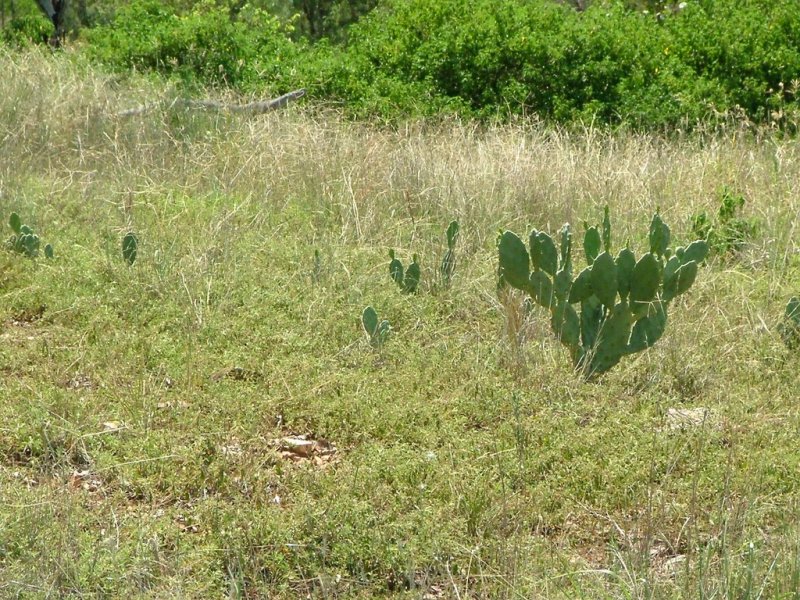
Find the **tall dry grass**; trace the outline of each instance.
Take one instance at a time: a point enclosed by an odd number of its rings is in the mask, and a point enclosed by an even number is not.
[[[409,123],[390,128],[346,121],[334,114],[314,110],[313,97],[288,110],[254,118],[180,111],[164,107],[139,117],[120,118],[114,115],[133,106],[175,96],[175,92],[145,79],[104,75],[73,57],[55,58],[43,53],[0,55],[4,76],[0,107],[2,188],[6,200],[33,179],[52,197],[62,193],[80,193],[89,202],[120,202],[127,198],[182,192],[193,195],[225,194],[252,199],[275,211],[297,201],[311,210],[338,217],[342,239],[373,242],[389,236],[398,224],[460,220],[479,246],[500,226],[521,230],[530,224],[550,228],[596,215],[608,203],[620,226],[618,238],[635,237],[650,214],[660,206],[667,220],[684,229],[692,212],[715,211],[721,186],[728,186],[747,197],[747,210],[762,220],[771,252],[786,255],[796,251],[796,243],[790,240],[799,206],[800,144],[736,126],[716,135],[664,136],[625,132],[611,133],[587,127],[580,131],[559,130],[529,123],[485,127],[453,120],[439,123]]]

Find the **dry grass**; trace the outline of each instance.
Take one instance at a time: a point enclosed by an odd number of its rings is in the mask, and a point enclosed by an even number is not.
[[[537,597],[790,597],[798,588],[798,368],[772,331],[787,297],[799,289],[800,142],[740,128],[693,137],[554,130],[531,124],[484,127],[452,121],[385,128],[345,121],[310,104],[252,119],[165,109],[123,120],[116,112],[171,94],[160,83],[102,75],[74,58],[34,54],[0,56],[0,219],[15,210],[57,249],[55,263],[30,262],[3,252],[0,261],[0,316],[4,348],[0,354],[0,590],[16,596],[266,597],[399,595],[418,598]],[[496,296],[494,239],[499,228],[555,230],[565,221],[599,220],[603,204],[610,204],[616,242],[642,247],[650,215],[659,207],[677,239],[686,241],[693,212],[715,212],[723,185],[746,196],[746,215],[759,221],[759,232],[740,256],[708,266],[687,298],[673,307],[667,335],[653,350],[628,359],[596,385],[579,382],[538,308],[528,314],[519,298]],[[300,433],[331,439],[341,456],[321,470],[283,463],[274,440]],[[423,294],[401,297],[386,274],[388,247],[423,257]],[[438,290],[432,282],[449,220],[460,221],[459,267],[451,290]],[[395,327],[384,352],[374,353],[360,336],[357,315],[370,303]],[[131,270],[118,257],[121,233],[134,227],[142,239],[141,258]],[[669,408],[707,408],[714,417],[688,428],[670,427]],[[245,379],[208,377],[235,365],[254,375]]]

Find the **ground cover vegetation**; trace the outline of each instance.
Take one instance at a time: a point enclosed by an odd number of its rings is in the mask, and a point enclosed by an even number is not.
[[[150,76],[106,73],[78,56],[34,50],[0,54],[0,219],[8,237],[25,225],[56,249],[51,259],[0,247],[0,595],[5,597],[258,598],[335,597],[476,598],[794,598],[800,586],[800,433],[797,325],[800,143],[744,121],[687,135],[554,127],[532,121],[501,124],[449,119],[410,121],[390,127],[353,120],[310,103],[255,117],[159,102],[175,92]],[[498,285],[498,231],[522,232],[541,267],[546,235],[557,241],[566,221],[585,240],[582,222],[598,223],[599,242],[643,256],[667,252],[652,241],[654,214],[670,226],[671,248],[691,248],[696,214],[718,215],[723,191],[746,199],[734,216],[759,223],[733,251],[710,252],[689,290],[671,298],[668,323],[659,340],[587,382],[573,368],[569,349],[553,333],[551,312],[520,290]],[[404,258],[417,254],[420,274],[415,294],[400,293],[386,269],[389,248]],[[592,292],[615,306],[623,302],[599,285]],[[150,102],[154,110],[132,114],[125,109]],[[600,247],[591,235],[588,253],[599,261]]]
[[[800,82],[800,14],[794,0],[694,0],[680,3],[604,1],[573,4],[542,0],[389,0],[349,3],[312,0],[290,3],[201,2],[195,3],[136,0],[125,4],[77,3],[70,13],[75,46],[94,61],[123,73],[133,69],[156,72],[175,79],[185,92],[204,86],[231,87],[242,93],[264,97],[303,87],[314,100],[338,106],[351,115],[378,117],[394,121],[412,116],[458,113],[463,116],[506,120],[516,115],[529,115],[557,123],[592,122],[652,129],[667,126],[694,127],[696,123],[742,117],[794,131],[797,125]],[[19,46],[27,39],[46,40],[52,28],[29,1],[28,14],[4,18],[6,44]]]

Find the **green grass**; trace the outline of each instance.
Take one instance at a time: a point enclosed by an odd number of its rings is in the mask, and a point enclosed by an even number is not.
[[[798,359],[786,351],[775,331],[787,299],[800,288],[798,237],[800,144],[735,129],[686,139],[512,126],[478,129],[463,123],[417,123],[393,131],[347,122],[305,106],[251,120],[166,110],[127,120],[112,114],[163,94],[157,83],[118,81],[70,62],[32,55],[0,56],[5,78],[0,103],[0,220],[15,211],[56,249],[53,261],[0,252],[0,595],[5,597],[270,598],[316,597],[495,598],[795,598],[800,585]],[[746,215],[759,220],[758,234],[735,260],[705,266],[692,290],[672,307],[666,336],[651,350],[626,359],[596,384],[581,382],[539,308],[527,315],[518,296],[497,295],[495,235],[502,226],[518,232],[598,220],[609,202],[618,245],[628,238],[640,252],[652,212],[658,205],[678,240],[688,240],[691,214],[712,209],[724,184],[747,197]],[[299,433],[333,443],[337,451],[321,465],[285,459],[276,440]],[[419,295],[402,295],[388,275],[388,248],[407,258],[418,252],[424,274]],[[457,270],[450,290],[435,285],[435,274],[446,247],[444,232],[451,218],[461,223]],[[381,352],[370,347],[359,321],[368,303],[394,326]],[[698,426],[670,428],[670,409],[709,409],[707,420]],[[130,267],[122,259],[121,238],[132,228],[140,239],[138,260]],[[236,367],[245,370],[245,378],[216,376]]]

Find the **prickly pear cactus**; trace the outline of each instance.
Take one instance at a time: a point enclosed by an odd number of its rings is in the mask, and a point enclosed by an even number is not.
[[[444,287],[449,287],[452,281],[453,276],[455,272],[456,264],[455,246],[458,238],[459,230],[459,225],[457,221],[452,221],[447,228],[446,233],[448,249],[443,258],[440,268],[440,274],[442,283]]]
[[[416,293],[421,277],[421,270],[418,261],[418,257],[415,253],[412,258],[412,262],[406,270],[403,264],[396,256],[394,250],[390,250],[389,253],[390,260],[389,271],[391,277],[404,293]]]
[[[550,311],[552,328],[557,337],[569,350],[575,368],[588,379],[612,369],[624,356],[649,348],[662,336],[666,328],[668,305],[675,297],[686,292],[695,281],[699,265],[708,253],[708,244],[701,239],[684,248],[670,249],[670,230],[657,212],[652,218],[649,233],[649,252],[637,259],[629,248],[623,248],[614,256],[611,246],[611,222],[607,206],[601,226],[586,226],[582,244],[587,265],[574,278],[571,260],[572,233],[567,223],[558,234],[560,249],[547,233],[535,230],[530,233],[528,246],[512,232],[506,231],[498,236],[499,274],[500,282],[524,291],[538,304]]]
[[[41,243],[39,237],[29,226],[22,223],[21,219],[17,213],[12,213],[9,220],[9,224],[14,234],[7,242],[7,246],[10,250],[26,256],[30,258],[38,257]],[[53,247],[48,243],[44,249],[46,258],[53,258]]]
[[[367,336],[370,344],[373,348],[382,349],[385,342],[388,337],[391,327],[387,320],[379,320],[377,312],[372,306],[367,306],[362,313],[362,325]]]
[[[787,304],[783,321],[779,326],[779,333],[786,346],[791,350],[795,350],[800,349],[800,297],[792,297]]]
[[[122,252],[123,258],[129,265],[133,265],[137,257],[138,249],[138,238],[135,233],[129,232],[124,237],[122,241]]]

